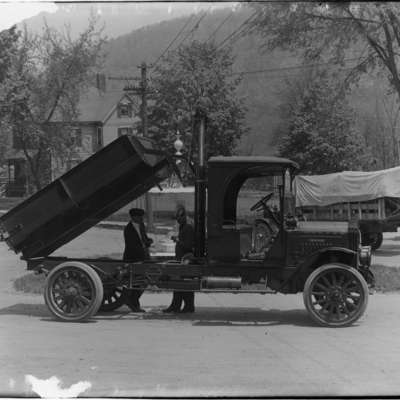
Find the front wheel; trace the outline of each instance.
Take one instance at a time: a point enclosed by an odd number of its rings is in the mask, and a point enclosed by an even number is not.
[[[367,285],[364,279],[358,271],[351,267],[343,264],[329,264],[321,267],[314,271],[308,278],[304,287],[303,298],[306,309],[310,316],[319,324],[326,327],[343,327],[348,326],[356,322],[363,314],[367,307],[369,294]]]
[[[44,295],[46,304],[52,313],[59,319],[65,322],[82,322],[93,316],[98,311],[103,299],[103,287],[100,278],[94,270],[85,264],[80,262],[68,262],[59,265],[50,272],[45,282],[45,291]]]

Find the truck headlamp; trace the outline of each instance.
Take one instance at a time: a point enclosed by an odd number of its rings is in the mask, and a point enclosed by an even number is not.
[[[369,246],[363,246],[360,251],[359,256],[359,261],[362,266],[366,266],[369,267],[371,263],[371,247]]]

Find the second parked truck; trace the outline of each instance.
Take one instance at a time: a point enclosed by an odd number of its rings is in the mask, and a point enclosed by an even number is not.
[[[306,219],[318,221],[345,221],[358,220],[362,236],[362,244],[366,246],[370,245],[373,251],[381,246],[384,232],[396,232],[400,224],[400,166],[390,169],[368,172],[349,171],[317,176],[296,176],[294,184],[294,196],[296,211],[304,215]]]

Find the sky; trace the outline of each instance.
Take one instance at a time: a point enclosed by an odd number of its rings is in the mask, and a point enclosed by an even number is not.
[[[16,24],[27,18],[33,17],[43,11],[51,13],[56,12],[58,8],[54,2],[46,1],[41,2],[35,1],[7,1],[0,0],[0,31],[7,29]]]
[[[0,31],[7,29],[25,19],[35,16],[41,12],[44,11],[51,13],[58,11],[58,6],[52,1],[46,1],[26,0],[22,1],[14,0],[0,0]],[[214,5],[218,7],[218,1],[216,1]],[[69,2],[67,1],[59,0],[59,2]],[[82,0],[75,0],[72,2],[77,2]],[[113,0],[105,0],[109,2]]]

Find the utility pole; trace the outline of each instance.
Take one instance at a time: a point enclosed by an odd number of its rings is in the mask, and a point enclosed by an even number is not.
[[[196,167],[195,190],[195,235],[194,256],[198,259],[204,258],[205,252],[205,239],[206,229],[204,223],[205,217],[206,183],[206,176],[205,155],[204,151],[205,147],[205,129],[207,116],[203,111],[199,110],[196,112],[195,119],[199,122],[198,141],[198,164]]]
[[[117,77],[109,77],[109,79],[118,80],[140,80],[140,87],[127,86],[123,89],[128,92],[133,92],[133,94],[141,95],[142,102],[141,107],[141,116],[143,135],[144,137],[148,137],[148,127],[147,104],[147,94],[150,93],[148,89],[147,66],[145,62],[141,62],[143,63],[137,68],[141,68],[141,78],[125,76]],[[147,223],[150,230],[154,229],[154,222],[152,202],[150,193],[146,192],[145,194],[146,204]]]
[[[142,81],[141,79],[142,108],[141,112],[142,124],[143,136],[148,138],[148,129],[147,106],[147,67],[145,62],[143,62],[140,67],[141,69],[141,73]],[[151,196],[149,192],[145,193],[146,202],[146,206],[147,222],[150,229],[154,229],[154,222],[152,202]]]

